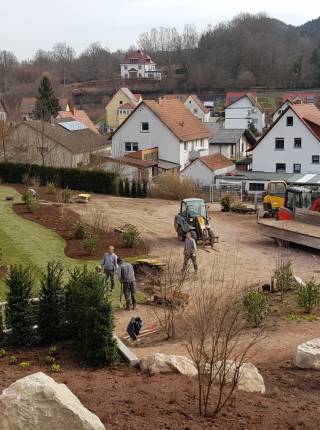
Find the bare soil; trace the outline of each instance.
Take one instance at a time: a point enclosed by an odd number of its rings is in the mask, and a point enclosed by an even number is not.
[[[297,370],[286,362],[276,360],[271,364],[260,369],[264,376],[268,393],[265,396],[240,392],[236,392],[232,401],[217,418],[201,418],[198,414],[196,381],[178,375],[152,376],[141,375],[138,371],[124,367],[109,369],[92,369],[79,365],[77,357],[65,346],[61,345],[57,360],[63,370],[58,374],[52,374],[45,362],[48,348],[38,347],[31,350],[8,350],[6,357],[0,359],[0,391],[18,379],[32,373],[42,371],[50,375],[58,382],[65,383],[89,410],[98,415],[108,430],[150,430],[159,429],[182,430],[227,429],[274,430],[278,429],[315,430],[320,427],[320,418],[318,412],[320,382],[316,372]],[[17,365],[9,365],[10,355],[15,355],[19,362],[28,361],[32,364],[29,369],[22,369]]]
[[[123,258],[147,254],[148,251],[146,245],[142,242],[134,248],[129,248],[124,245],[122,241],[121,233],[111,230],[109,232],[101,231],[97,233],[98,241],[96,248],[91,255],[88,255],[81,244],[82,241],[74,237],[74,226],[76,222],[80,221],[80,216],[65,204],[45,203],[40,203],[39,207],[32,213],[27,210],[25,204],[13,204],[14,212],[26,219],[30,220],[54,231],[63,237],[66,243],[65,253],[68,257],[80,260],[97,259],[101,259],[103,255],[106,251],[109,245],[115,246],[117,250],[117,254]]]

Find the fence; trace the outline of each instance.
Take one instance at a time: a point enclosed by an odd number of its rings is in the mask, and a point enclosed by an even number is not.
[[[219,202],[223,197],[228,195],[229,196],[234,200],[240,200],[242,203],[244,196],[244,185],[242,182],[232,183],[233,184],[228,183],[228,184],[219,182],[221,183],[217,184],[211,184],[209,188],[209,200],[211,203],[214,202]]]

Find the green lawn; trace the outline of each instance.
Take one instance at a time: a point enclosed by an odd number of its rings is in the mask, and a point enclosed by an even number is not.
[[[67,270],[79,265],[87,264],[90,267],[95,267],[100,261],[91,260],[85,261],[72,259],[64,255],[65,242],[63,238],[56,233],[38,224],[23,218],[15,214],[12,208],[12,202],[5,201],[5,195],[15,195],[14,203],[21,201],[21,195],[12,188],[0,186],[0,240],[1,264],[9,265],[16,264],[22,264],[33,268],[36,276],[36,283],[34,293],[37,297],[39,273],[46,267],[47,262],[53,260],[60,261]],[[119,284],[118,281],[114,295],[114,307],[119,306],[119,301],[120,295]],[[4,281],[0,280],[0,299],[4,300],[6,296],[6,287]]]

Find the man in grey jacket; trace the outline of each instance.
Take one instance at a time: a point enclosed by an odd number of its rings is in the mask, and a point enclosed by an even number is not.
[[[187,232],[184,247],[184,260],[183,267],[182,271],[185,272],[187,268],[189,260],[191,260],[193,264],[194,270],[196,272],[198,271],[197,258],[197,247],[196,242],[192,237],[191,232]]]
[[[122,260],[119,257],[117,261],[118,267],[118,274],[120,282],[122,283],[124,296],[126,301],[126,309],[129,310],[132,304],[132,309],[136,309],[135,286],[135,276],[133,266],[129,263]]]
[[[107,251],[104,255],[101,265],[104,271],[106,277],[106,281],[110,280],[111,288],[113,291],[115,284],[114,278],[116,271],[117,273],[117,256],[114,252],[114,248],[113,246],[109,246]]]

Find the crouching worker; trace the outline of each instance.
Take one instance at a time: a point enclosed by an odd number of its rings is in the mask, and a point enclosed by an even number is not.
[[[135,286],[135,276],[133,266],[129,263],[122,260],[119,257],[117,261],[118,267],[118,276],[123,288],[123,293],[125,297],[126,303],[126,309],[129,311],[132,305],[132,309],[136,309]]]

